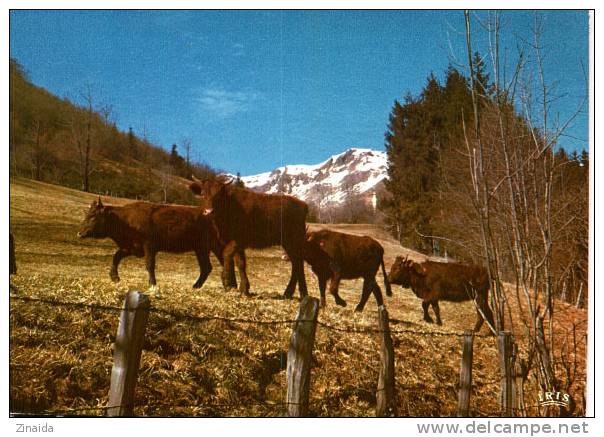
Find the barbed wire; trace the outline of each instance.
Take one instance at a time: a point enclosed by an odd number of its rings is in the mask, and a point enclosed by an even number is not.
[[[94,304],[79,302],[70,302],[60,301],[53,299],[35,297],[27,296],[15,296],[11,295],[8,297],[12,300],[18,300],[30,302],[42,303],[54,306],[61,306],[79,308],[97,309],[101,310],[122,311],[123,309],[122,307],[100,304]]]
[[[163,407],[168,408],[208,409],[209,408],[237,408],[253,406],[267,407],[272,408],[279,407],[284,408],[291,405],[300,406],[298,405],[315,406],[336,406],[351,409],[342,403],[342,399],[336,399],[331,401],[323,399],[311,399],[306,403],[286,401],[282,402],[276,401],[255,401],[247,399],[240,402],[210,402],[199,404],[194,404],[182,405],[170,403],[158,403],[142,404],[131,406],[124,405],[108,406],[96,406],[45,410],[37,412],[19,412],[11,411],[9,415],[16,416],[50,416],[55,417],[71,415],[75,413],[90,411],[102,411],[106,413],[109,410],[119,409],[123,407],[135,408],[155,409]],[[359,391],[366,392],[372,391],[365,389],[359,389]],[[377,389],[376,392],[384,390],[385,389]],[[350,393],[349,396],[356,393]]]
[[[365,334],[380,334],[386,332],[393,334],[405,334],[431,336],[464,337],[467,333],[435,331],[427,331],[408,329],[390,329],[384,330],[368,326],[353,327],[347,326],[337,326],[321,321],[303,319],[261,320],[242,318],[231,318],[222,316],[206,315],[200,316],[176,312],[150,306],[147,311],[177,319],[198,322],[219,321],[250,324],[267,325],[302,323],[312,322],[326,329],[338,332]],[[200,409],[215,408],[239,408],[252,405],[273,408],[302,404],[292,402],[256,401],[244,400],[243,402],[233,403],[221,403],[215,402],[191,405],[180,405],[169,403],[157,403],[134,406],[134,408],[156,408],[160,407],[179,408],[196,408]],[[68,302],[52,299],[28,296],[18,296],[10,295],[10,299],[56,306],[60,306],[96,310],[117,311],[121,312],[125,310],[133,311],[136,309],[127,309],[123,307],[110,305],[80,302]],[[36,416],[47,415],[55,416],[71,414],[88,411],[106,411],[112,409],[120,408],[124,406],[98,406],[94,407],[83,407],[59,410],[48,410],[31,413],[11,412],[11,414]],[[316,400],[309,400],[307,405],[328,406],[337,406],[343,408],[349,408],[342,404],[342,399],[336,399],[330,402],[324,399]],[[375,394],[386,389],[369,390],[365,388],[354,387],[358,390],[349,393],[345,399],[359,392]],[[501,384],[500,379],[481,382],[476,381],[472,384],[488,385]],[[529,405],[522,408],[513,408],[514,411],[523,411],[534,408],[543,408],[543,405]],[[491,335],[473,333],[474,337],[483,338],[495,338]],[[392,324],[413,322],[390,319]]]
[[[242,318],[231,318],[222,316],[210,315],[204,315],[200,316],[176,312],[155,307],[150,307],[148,311],[154,313],[169,316],[181,320],[185,320],[198,322],[219,321],[235,323],[240,323],[266,325],[289,324],[303,322],[313,322],[313,320],[297,319],[267,320],[258,320]],[[118,311],[124,311],[123,307],[100,304],[94,304],[79,302],[68,302],[45,298],[25,296],[10,296],[10,299],[48,304],[48,305]],[[355,327],[338,327],[322,321],[317,320],[317,324],[332,331],[362,334],[380,334],[385,332],[384,330],[367,326]],[[443,336],[463,338],[466,333],[437,331],[427,331],[408,329],[391,329],[387,330],[390,334],[408,334],[428,336]],[[493,338],[493,335],[473,333],[475,338]],[[392,319],[394,324],[401,323],[409,323],[409,322]],[[132,312],[135,309],[127,309]]]
[[[306,404],[297,402],[257,401],[246,400],[242,402],[212,402],[200,404],[179,405],[168,403],[155,403],[140,405],[128,406],[134,410],[135,408],[156,409],[163,407],[168,408],[195,409],[228,408],[239,408],[243,407],[256,406],[273,408],[278,407],[277,411],[285,412],[285,408],[291,405],[305,405],[310,408],[311,406],[315,408],[324,407],[337,407],[347,409],[352,409],[352,407],[346,406],[342,399],[327,400],[323,399],[310,399]],[[107,406],[85,407],[62,409],[45,410],[38,412],[10,412],[10,416],[29,416],[33,417],[40,416],[57,417],[73,415],[77,413],[88,411],[102,411],[106,413],[109,410],[118,409],[127,406],[123,405]],[[534,404],[521,407],[509,407],[509,410],[516,412],[525,412],[531,409],[539,409],[548,407],[540,404]]]
[[[297,322],[304,322],[312,320],[283,319],[285,320],[257,320],[241,318],[230,318],[222,316],[199,316],[175,312],[154,307],[149,307],[148,311],[154,313],[170,316],[176,319],[202,322],[213,321],[226,321],[236,323],[267,324],[267,325],[278,324],[287,324]],[[134,311],[132,308],[126,309],[122,307],[106,305],[75,302],[65,302],[52,299],[23,296],[10,296],[10,299],[26,301],[31,302],[42,303],[55,306],[65,306],[82,308],[121,311],[125,310]]]

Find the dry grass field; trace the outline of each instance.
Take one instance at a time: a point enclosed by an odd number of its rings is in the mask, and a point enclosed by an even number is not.
[[[266,325],[218,320],[192,320],[154,311],[149,317],[136,394],[136,414],[142,416],[283,416],[286,385],[286,356],[292,324],[288,323]],[[10,396],[11,412],[102,415],[109,387],[112,358],[112,342],[117,328],[118,312],[114,310],[55,306],[10,298]],[[76,237],[77,228],[94,196],[83,192],[17,178],[10,183],[10,227],[15,237],[18,274],[11,277],[11,295],[119,307],[128,289],[147,290],[147,276],[142,259],[128,258],[120,266],[121,283],[111,283],[108,272],[115,247],[111,240],[81,240]],[[430,335],[459,333],[474,326],[475,312],[472,303],[441,303],[443,327],[423,323],[420,301],[408,290],[393,286],[394,296],[386,299],[392,330],[411,330],[425,333],[394,333],[398,411],[399,416],[454,416],[455,412],[462,338],[450,335]],[[254,297],[245,298],[221,288],[219,263],[212,257],[214,269],[201,291],[190,288],[199,273],[194,254],[158,254],[156,273],[161,297],[152,298],[153,309],[194,316],[215,316],[262,321],[295,319],[299,301],[280,298],[289,277],[289,263],[282,260],[280,247],[259,251],[248,251],[248,269]],[[380,344],[376,334],[342,332],[319,325],[313,359],[310,414],[314,416],[374,416]],[[477,416],[499,416],[497,351],[495,337],[479,337],[475,339],[471,414]],[[378,311],[372,297],[361,315],[352,311],[360,297],[361,281],[343,281],[340,294],[350,304],[345,309],[335,305],[330,295],[318,321],[337,328],[376,328]],[[576,382],[570,389],[580,409],[585,380],[585,311],[560,303],[556,306],[563,315],[559,332],[564,333],[577,323],[578,350]],[[385,246],[387,270],[397,254],[423,257],[400,246],[382,230],[370,225],[337,225],[332,228],[376,237]],[[526,388],[527,405],[537,403],[536,383],[529,379]],[[307,266],[309,293],[318,297],[317,281]],[[121,204],[126,200],[103,198],[104,203]]]

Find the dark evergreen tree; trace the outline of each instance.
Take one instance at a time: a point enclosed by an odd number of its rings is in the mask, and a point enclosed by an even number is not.
[[[234,180],[234,185],[237,187],[244,188],[245,186],[241,178],[240,172],[237,172],[235,182]]]
[[[397,100],[394,105],[385,137],[389,163],[389,178],[385,185],[392,196],[381,203],[382,207],[395,231],[396,236],[402,243],[420,250],[431,251],[433,247],[432,239],[421,235],[431,235],[433,231],[431,221],[434,214],[434,198],[438,188],[438,165],[439,155],[442,144],[442,131],[444,120],[442,112],[443,100],[443,90],[434,75],[430,75],[425,88],[417,99],[408,94],[402,106]]]

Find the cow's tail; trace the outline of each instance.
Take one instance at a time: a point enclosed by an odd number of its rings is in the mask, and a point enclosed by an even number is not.
[[[385,290],[387,296],[391,297],[392,295],[391,285],[388,279],[387,273],[386,273],[384,261],[382,255],[381,262],[381,266],[384,279]]]

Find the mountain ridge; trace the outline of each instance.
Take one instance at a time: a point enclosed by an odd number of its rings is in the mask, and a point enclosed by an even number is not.
[[[350,148],[339,154],[333,155],[324,161],[317,164],[296,164],[282,166],[270,171],[248,176],[244,176],[240,178],[246,187],[262,193],[282,193],[292,195],[310,203],[323,207],[332,205],[342,205],[352,196],[363,199],[367,202],[375,202],[378,194],[384,190],[383,182],[387,177],[387,156],[385,152],[364,148]]]

